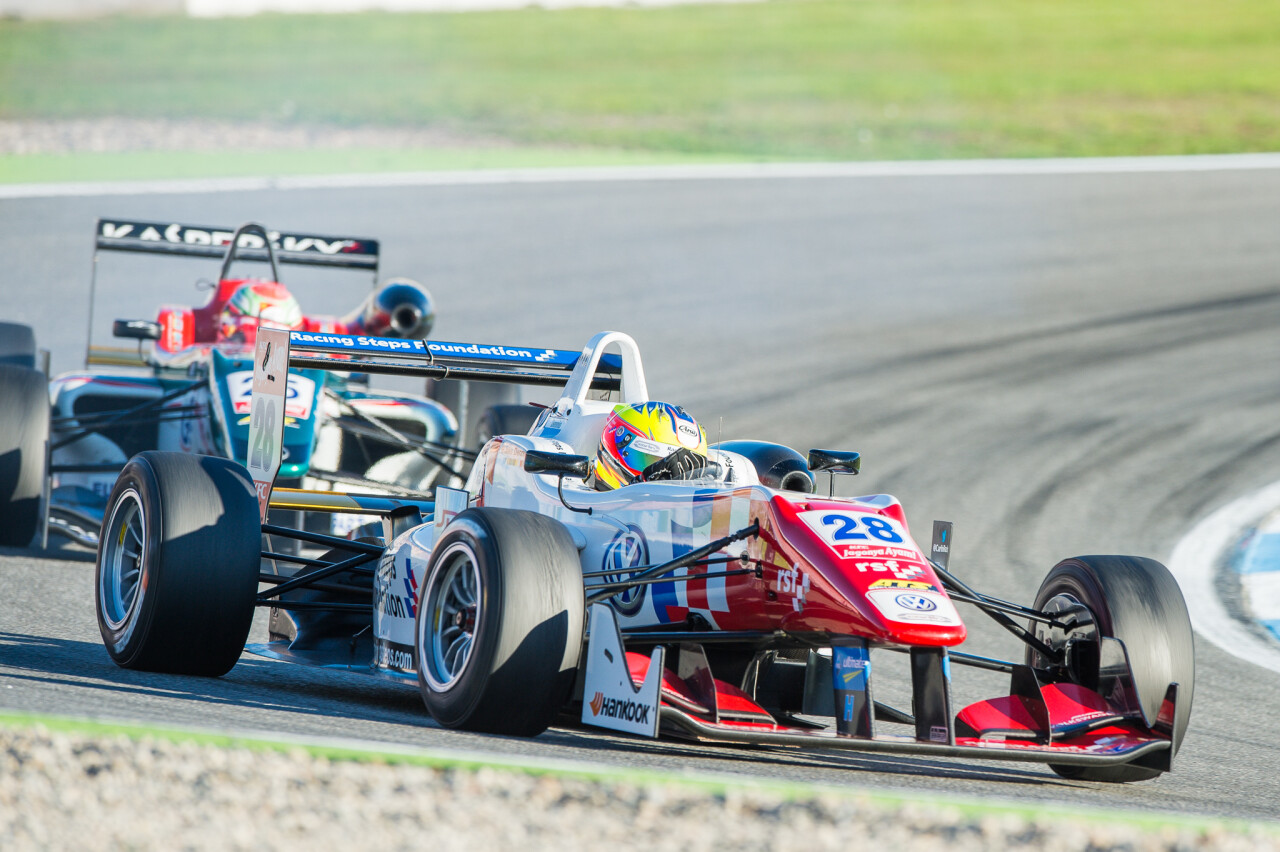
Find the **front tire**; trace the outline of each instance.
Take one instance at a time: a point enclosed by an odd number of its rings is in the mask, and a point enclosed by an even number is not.
[[[226,459],[164,452],[144,452],[131,459],[119,475],[109,500],[100,537],[96,573],[96,606],[101,635],[112,660],[125,669],[220,677],[234,666],[244,647],[252,620],[258,583],[260,551],[260,527],[256,494],[245,468]]]
[[[1071,680],[1098,691],[1097,655],[1088,648],[1099,636],[1116,638],[1124,643],[1144,717],[1149,724],[1155,720],[1171,682],[1179,686],[1169,759],[1177,752],[1188,725],[1194,690],[1194,640],[1188,612],[1179,586],[1166,567],[1152,559],[1127,556],[1083,556],[1061,561],[1045,578],[1034,602],[1037,611],[1062,613],[1077,625],[1068,632],[1034,624],[1036,636],[1054,647],[1062,647],[1069,641],[1080,643],[1080,652],[1072,655],[1079,662],[1068,671]],[[1058,774],[1069,779],[1105,782],[1124,782],[1146,780],[1159,776],[1163,770],[1130,764],[1104,767],[1050,766]],[[1043,667],[1047,663],[1034,650],[1028,649],[1028,664]]]
[[[584,590],[577,550],[567,530],[558,521],[527,511],[476,508],[460,513],[434,547],[418,605],[415,644],[420,691],[428,711],[442,726],[472,731],[530,737],[546,730],[570,696],[580,658],[584,621]]]
[[[0,546],[25,547],[31,542],[37,530],[46,472],[45,464],[46,448],[50,425],[50,408],[46,378],[41,371],[0,362]]]

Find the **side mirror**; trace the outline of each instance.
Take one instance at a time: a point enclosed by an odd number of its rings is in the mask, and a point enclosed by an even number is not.
[[[591,475],[591,459],[587,456],[565,454],[543,451],[530,450],[525,453],[524,470],[531,473],[545,474],[549,473],[585,479]]]
[[[811,449],[808,456],[808,466],[811,471],[827,471],[833,474],[842,474],[857,475],[860,470],[860,452],[846,451]]]
[[[591,474],[592,460],[587,456],[557,453],[544,451],[528,450],[525,455],[524,471],[541,474],[558,474],[557,493],[563,505],[572,511],[592,515],[591,507],[584,508],[576,507],[568,503],[563,494],[563,480],[566,475],[585,480]]]
[[[156,322],[144,320],[114,320],[112,332],[114,337],[142,340],[160,340],[162,331],[160,324]]]
[[[809,469],[814,472],[825,471],[829,473],[829,497],[834,497],[834,478],[836,474],[855,475],[860,472],[860,453],[851,451],[846,451],[811,449],[807,461]]]

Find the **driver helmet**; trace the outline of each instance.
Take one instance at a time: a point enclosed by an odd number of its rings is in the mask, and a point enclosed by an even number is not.
[[[303,317],[299,303],[281,283],[256,280],[245,282],[234,291],[222,309],[219,321],[219,340],[247,343],[255,342],[257,328],[262,327],[295,330],[303,328]]]
[[[663,401],[617,405],[606,421],[598,451],[595,472],[595,485],[598,490],[609,490],[640,481],[646,468],[682,449],[704,457],[708,451],[704,429],[682,408]]]

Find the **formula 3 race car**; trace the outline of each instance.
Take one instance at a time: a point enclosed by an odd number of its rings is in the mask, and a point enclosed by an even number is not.
[[[117,480],[107,506],[97,561],[97,616],[110,657],[126,668],[218,676],[236,665],[256,606],[270,608],[270,642],[248,650],[274,659],[348,669],[417,686],[431,716],[443,727],[533,737],[566,713],[586,725],[648,737],[670,736],[705,742],[1038,762],[1069,778],[1116,782],[1149,779],[1169,770],[1187,727],[1194,685],[1194,649],[1185,602],[1171,574],[1155,560],[1122,555],[1064,559],[1048,573],[1032,605],[1018,605],[974,590],[949,571],[950,524],[936,523],[928,552],[911,537],[902,505],[888,494],[845,498],[815,493],[815,473],[856,474],[858,453],[829,450],[796,451],[761,441],[729,441],[710,446],[703,465],[676,478],[646,479],[601,492],[590,484],[605,423],[618,405],[651,402],[637,346],[625,333],[601,332],[580,352],[395,340],[264,330],[257,337],[248,469],[223,459],[150,452],[132,458]],[[564,386],[527,435],[498,435],[484,446],[463,490],[437,486],[433,495],[355,494],[276,488],[287,369],[362,371]],[[381,535],[352,540],[263,523],[268,508],[361,514],[381,518]],[[1007,661],[966,653],[959,604],[974,607],[1011,633],[1022,649]],[[911,709],[895,708],[873,696],[872,653],[909,661]],[[960,666],[1008,675],[1008,689],[989,699],[953,707],[952,672]],[[260,532],[296,539],[324,552],[292,557],[260,551]],[[277,573],[260,569],[264,556],[298,567]]]
[[[129,457],[147,449],[219,455],[243,462],[246,458],[252,370],[248,361],[258,324],[354,334],[424,338],[431,328],[435,313],[429,292],[413,281],[393,278],[378,287],[379,243],[372,239],[271,232],[254,223],[232,230],[170,223],[98,220],[90,298],[90,335],[101,251],[222,260],[219,274],[203,306],[162,306],[156,320],[116,320],[114,337],[138,341],[136,348],[87,346],[86,370],[65,374],[48,381],[36,370],[34,337],[29,327],[0,323],[0,394],[7,402],[0,414],[0,481],[0,543],[23,547],[40,528],[95,547],[105,502],[117,475]],[[409,394],[371,391],[360,373],[291,371],[284,420],[284,478],[315,487],[324,482],[378,482],[380,488],[429,489],[440,476],[461,482],[473,456],[459,447],[458,420],[441,402]],[[358,307],[344,317],[307,315],[281,282],[280,267],[287,264],[372,273],[374,286]],[[255,278],[233,273],[233,267],[246,261],[267,265],[271,278]]]

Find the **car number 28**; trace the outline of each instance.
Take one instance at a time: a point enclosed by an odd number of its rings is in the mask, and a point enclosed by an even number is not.
[[[801,513],[801,518],[830,545],[835,546],[854,544],[901,544],[906,539],[899,523],[884,517],[860,513],[836,511],[810,511]]]

